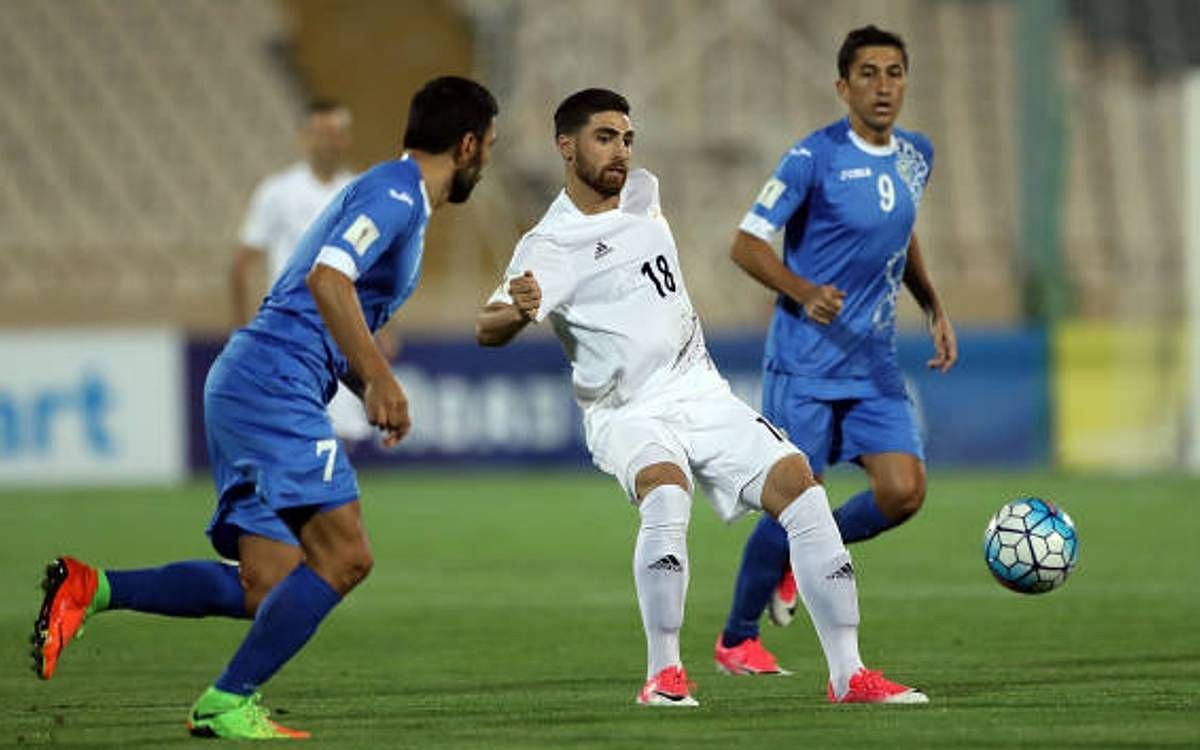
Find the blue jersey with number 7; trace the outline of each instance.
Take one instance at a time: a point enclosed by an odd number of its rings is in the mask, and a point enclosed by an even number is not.
[[[777,299],[764,357],[765,369],[797,377],[810,397],[828,399],[903,395],[904,389],[895,351],[896,304],[916,214],[933,162],[933,146],[924,135],[896,128],[887,146],[872,145],[853,132],[847,118],[805,136],[784,155],[739,228],[768,242],[780,229],[784,230],[784,261],[790,271],[818,285],[832,284],[846,294],[842,311],[829,326],[810,321],[799,304],[782,295]]]

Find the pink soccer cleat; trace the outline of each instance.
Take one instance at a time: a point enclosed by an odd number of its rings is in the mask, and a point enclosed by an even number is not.
[[[797,586],[791,569],[789,566],[784,572],[772,595],[771,599],[768,605],[768,617],[773,624],[780,627],[785,627],[790,624],[794,617],[798,603]]]
[[[752,675],[757,674],[782,675],[792,674],[779,666],[776,659],[761,643],[760,637],[750,638],[733,647],[723,647],[722,638],[719,634],[715,646],[715,660],[718,670],[730,675]]]
[[[687,677],[686,671],[681,666],[670,666],[660,671],[646,682],[637,698],[637,703],[641,705],[654,706],[697,706],[700,704],[690,695],[690,689],[695,686]]]
[[[882,672],[861,668],[849,679],[849,688],[845,694],[839,698],[835,696],[832,684],[828,685],[828,697],[831,702],[838,703],[914,704],[924,704],[929,702],[929,698],[919,690],[890,681],[883,677]]]

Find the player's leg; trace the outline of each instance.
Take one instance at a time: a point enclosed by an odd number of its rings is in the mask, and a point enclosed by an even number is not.
[[[841,422],[845,438],[842,447],[842,457],[860,462],[869,477],[871,487],[849,499],[835,511],[835,518],[846,544],[866,540],[903,523],[919,510],[924,501],[926,482],[922,447],[911,402],[905,398],[876,398],[853,401]]]
[[[72,557],[59,557],[47,567],[42,586],[45,593],[32,636],[34,669],[42,679],[50,679],[55,672],[60,656],[72,639],[81,635],[84,621],[102,612],[125,610],[175,617],[196,618],[210,616],[249,618],[266,592],[299,562],[301,555],[299,547],[259,537],[246,536],[262,544],[277,548],[272,555],[257,555],[249,559],[262,560],[253,568],[212,560],[180,561],[153,568],[118,570],[96,568]]]
[[[637,699],[647,705],[697,705],[690,693],[688,680],[681,661],[679,642],[690,570],[686,539],[691,509],[690,481],[685,471],[674,461],[657,461],[637,470],[634,482],[634,492],[640,516],[640,522],[633,560],[634,579],[647,642],[647,680]]]
[[[927,703],[924,693],[887,680],[880,673],[864,669],[858,647],[859,610],[854,568],[835,523],[823,487],[815,481],[807,462],[800,453],[779,460],[767,473],[760,495],[763,509],[775,516],[787,532],[792,566],[801,597],[816,629],[830,671],[829,698],[837,702]]]
[[[731,674],[763,674],[786,673],[759,641],[759,622],[764,610],[769,608],[772,622],[782,626],[788,624],[795,609],[795,584],[791,575],[787,534],[773,517],[764,513],[747,540],[735,582],[733,601],[726,623],[715,649],[715,659],[720,669]],[[783,375],[767,372],[764,377],[763,408],[772,425],[779,425],[795,445],[803,451],[818,473],[823,468],[825,459],[831,450],[833,411],[831,403],[807,398],[790,386],[791,379]],[[787,601],[779,593],[781,589],[790,589]]]
[[[224,672],[193,706],[188,725],[194,734],[244,738],[306,735],[270,722],[255,700],[259,688],[308,643],[320,624],[346,594],[366,578],[373,564],[358,501],[332,506],[302,506],[284,514],[295,525],[305,558],[262,599],[250,630]]]

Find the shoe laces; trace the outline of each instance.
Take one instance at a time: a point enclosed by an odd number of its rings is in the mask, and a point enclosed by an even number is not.
[[[691,689],[695,687],[695,683],[688,679],[686,671],[680,667],[672,666],[661,671],[655,678],[656,689],[673,694],[682,695],[690,693]]]
[[[770,655],[763,646],[759,637],[747,639],[736,648],[744,649],[750,656],[768,656]]]
[[[854,688],[874,693],[889,693],[894,691],[899,686],[884,678],[882,671],[863,668],[852,679]]]

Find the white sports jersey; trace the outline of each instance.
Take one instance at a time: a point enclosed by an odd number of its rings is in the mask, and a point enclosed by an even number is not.
[[[307,227],[330,201],[355,176],[349,171],[337,172],[329,182],[320,182],[306,162],[299,162],[264,179],[255,190],[239,236],[241,244],[268,251],[268,275],[272,281],[277,278]]]
[[[660,208],[657,179],[647,170],[631,171],[617,209],[589,216],[579,211],[564,189],[538,224],[518,242],[505,278],[488,302],[512,302],[507,290],[509,280],[531,270],[542,289],[542,302],[536,320],[549,318],[573,368],[573,383],[577,400],[584,409],[599,402],[614,406],[660,393],[687,372],[701,366],[719,379],[708,355],[701,326],[685,288],[673,236]]]

